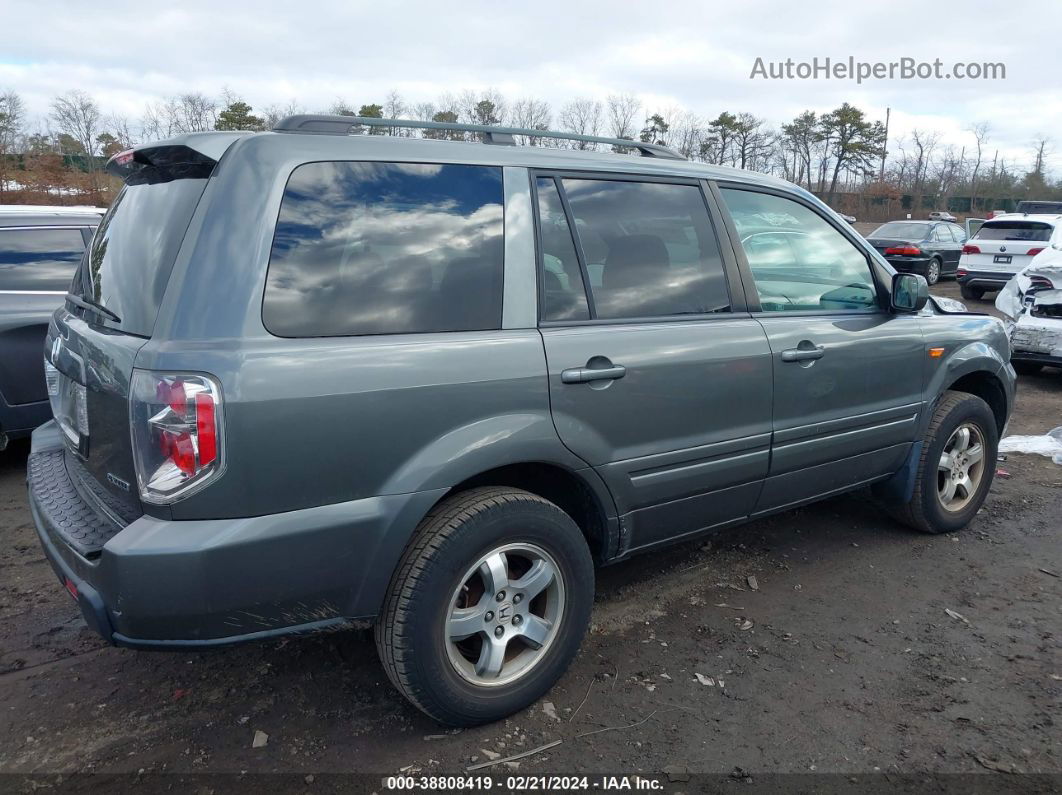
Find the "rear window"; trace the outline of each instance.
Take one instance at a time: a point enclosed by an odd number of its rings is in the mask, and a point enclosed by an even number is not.
[[[101,222],[93,238],[87,262],[88,270],[79,272],[72,291],[89,298],[117,315],[121,321],[105,320],[105,324],[135,335],[150,336],[177,253],[195,208],[206,186],[206,178],[184,179],[178,178],[160,182],[141,182],[124,187]]]
[[[43,291],[66,292],[76,267],[83,254],[85,247],[84,239],[80,229],[6,229],[0,228],[0,290],[11,291]]]
[[[909,241],[920,241],[926,238],[928,225],[923,224],[896,222],[882,225],[870,235],[867,237],[874,238],[891,238]]]
[[[484,166],[367,162],[322,162],[302,165],[294,170],[284,192],[271,254],[262,317],[269,332],[284,337],[342,336],[498,329],[501,324],[503,265],[503,193],[501,168]]]
[[[983,224],[974,235],[973,239],[988,240],[1004,240],[1038,242],[1046,242],[1050,240],[1053,228],[1050,224],[1019,220],[1009,220],[1007,221],[989,221]]]

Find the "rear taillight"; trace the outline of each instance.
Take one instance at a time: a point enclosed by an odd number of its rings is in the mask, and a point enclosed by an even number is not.
[[[922,252],[918,247],[907,245],[903,246],[897,247],[889,247],[885,249],[884,254],[887,256],[898,256],[917,257],[922,256]]]
[[[160,373],[135,369],[130,392],[130,416],[136,470],[141,499],[156,504],[170,503],[201,487],[220,474],[222,467],[222,399],[219,385],[209,376]]]
[[[963,246],[962,253],[965,254],[980,254],[981,252],[980,248],[976,245],[967,244]]]
[[[1054,285],[1052,281],[1044,276],[1035,275],[1030,277],[1030,291],[1049,289],[1054,289]]]
[[[1032,248],[1027,251],[1027,256],[1035,256],[1041,253],[1045,249],[1042,247],[1037,248]]]
[[[956,272],[956,276],[959,277],[966,276],[968,273],[968,271],[960,268]]]

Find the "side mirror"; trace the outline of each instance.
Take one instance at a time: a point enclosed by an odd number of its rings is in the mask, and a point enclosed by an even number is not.
[[[891,297],[892,308],[898,312],[912,313],[921,311],[929,300],[928,284],[924,276],[908,273],[896,273],[893,278]]]

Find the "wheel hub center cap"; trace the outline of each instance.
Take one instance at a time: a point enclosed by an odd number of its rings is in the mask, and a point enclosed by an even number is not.
[[[514,607],[510,602],[506,602],[498,607],[497,614],[498,621],[501,623],[508,623],[512,618],[514,614]]]

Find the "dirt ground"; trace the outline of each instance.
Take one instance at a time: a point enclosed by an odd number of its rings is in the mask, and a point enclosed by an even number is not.
[[[26,444],[0,456],[0,772],[289,773],[306,790],[324,774],[356,771],[376,774],[462,772],[470,764],[563,742],[493,774],[622,773],[684,778],[684,771],[732,776],[736,783],[768,773],[981,773],[980,782],[1017,780],[994,773],[1023,772],[1062,774],[1062,578],[1062,467],[1038,456],[1011,455],[975,523],[961,534],[932,537],[911,532],[886,519],[858,495],[835,499],[599,571],[593,628],[571,670],[542,702],[502,723],[462,732],[446,731],[410,707],[388,684],[366,632],[353,632],[198,654],[141,652],[112,648],[90,633],[41,554],[27,507],[24,482]],[[1022,379],[1010,433],[1042,433],[1062,423],[1062,370]],[[251,748],[256,730],[269,735],[265,747]],[[933,291],[958,296],[953,281]]]

